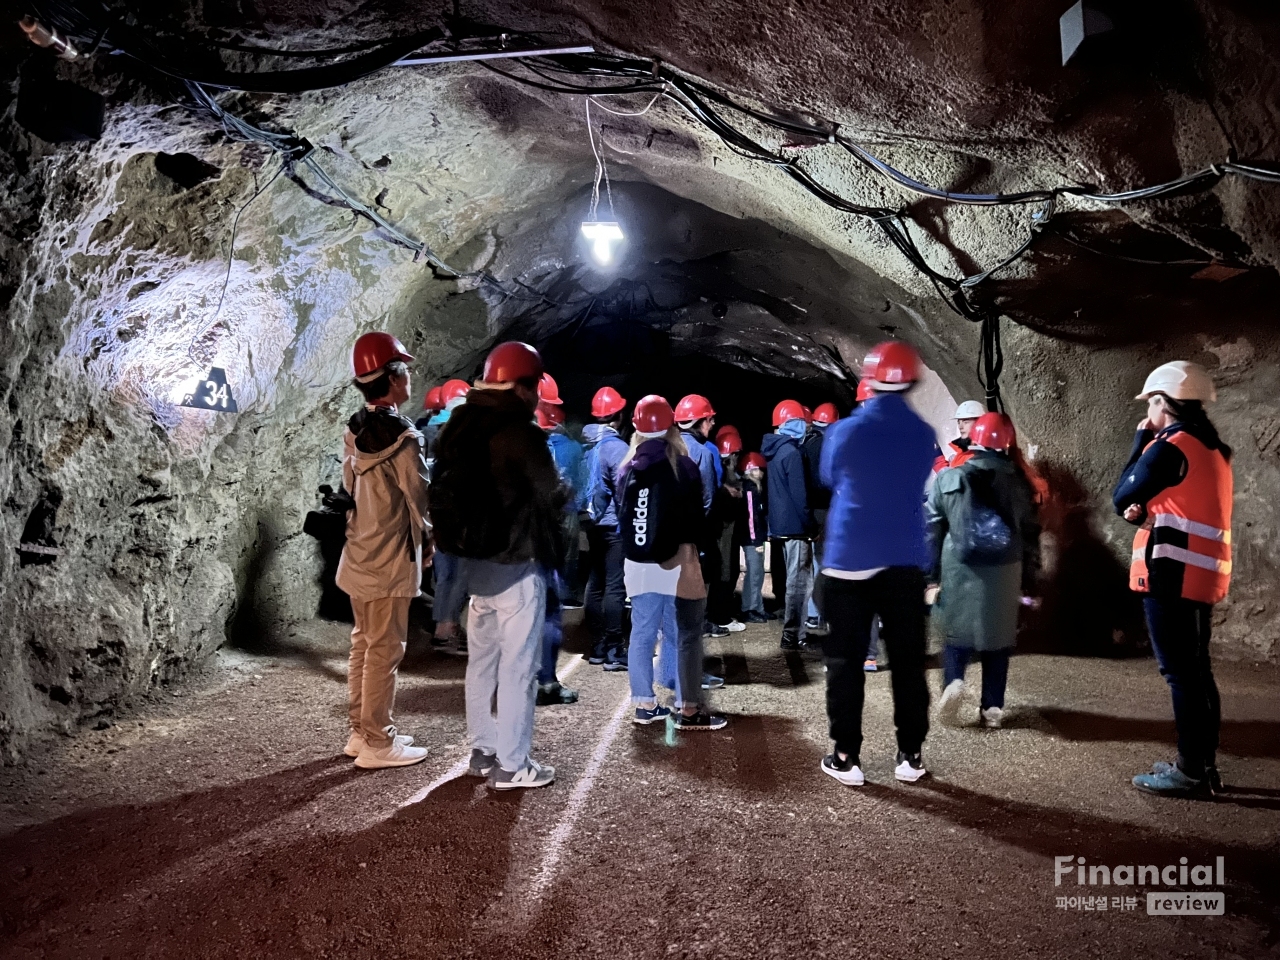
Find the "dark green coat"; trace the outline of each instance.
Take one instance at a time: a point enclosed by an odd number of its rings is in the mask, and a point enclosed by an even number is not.
[[[973,459],[956,468],[945,468],[938,476],[930,494],[926,512],[933,562],[931,580],[942,587],[933,614],[947,643],[981,652],[1009,649],[1015,644],[1020,597],[1031,590],[1038,572],[1040,527],[1032,487],[1015,464],[1005,456],[991,451],[978,451]],[[963,530],[974,506],[976,490],[984,490],[989,503],[1005,519],[1013,534],[1008,553],[1012,562],[996,565],[972,565],[961,562],[953,532]]]

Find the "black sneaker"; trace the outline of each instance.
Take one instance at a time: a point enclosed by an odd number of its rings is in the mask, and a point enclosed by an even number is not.
[[[686,715],[681,712],[675,713],[674,726],[680,730],[717,730],[726,726],[728,721],[725,717],[708,713],[700,708],[696,714]]]
[[[704,627],[703,637],[720,638],[730,636],[730,631],[728,627],[709,622],[705,622]]]
[[[770,622],[770,618],[766,615],[758,613],[754,611],[749,611],[744,615],[744,619],[747,623],[756,624],[761,624]]]
[[[449,646],[454,642],[454,638],[450,637],[437,637],[433,635],[430,639],[430,645],[432,649],[441,650]]]
[[[862,786],[865,782],[863,773],[860,768],[859,758],[850,756],[841,761],[838,753],[834,752],[824,757],[821,763],[821,767],[824,772],[843,784],[851,786]]]
[[[805,622],[806,629],[809,630],[815,631],[820,629],[822,625],[821,620],[817,617],[808,617]]]
[[[602,651],[594,651],[588,657],[587,662],[592,665],[603,665],[606,661],[606,654]]]
[[[627,658],[625,653],[619,654],[611,652],[603,664],[603,670],[609,672],[615,672],[626,671],[628,668]]]
[[[907,782],[915,782],[928,774],[923,764],[921,753],[907,754],[898,750],[896,757],[895,778],[900,781]]]
[[[557,680],[546,684],[539,684],[536,700],[536,706],[559,705],[577,703],[580,694],[576,690],[562,686]]]
[[[454,649],[454,653],[458,656],[465,657],[469,656],[468,642],[465,636],[459,636]]]
[[[784,651],[800,651],[802,648],[801,643],[798,638],[784,634],[780,641],[780,649]]]
[[[806,639],[798,641],[796,649],[806,656],[819,657],[823,656],[823,646],[821,642],[806,638]]]

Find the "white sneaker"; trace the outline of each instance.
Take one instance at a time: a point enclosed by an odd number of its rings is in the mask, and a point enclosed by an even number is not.
[[[736,619],[732,619],[729,623],[725,625],[729,631],[733,633],[742,632],[746,630],[746,625]]]
[[[959,726],[959,715],[966,693],[966,687],[963,679],[957,679],[950,682],[944,690],[938,702],[937,711],[937,718],[940,723],[949,726]]]
[[[993,729],[1000,729],[1002,725],[1003,712],[1002,708],[993,706],[980,711],[981,724],[984,728]]]
[[[344,749],[344,754],[349,757],[356,758],[366,746],[366,742],[362,734],[356,732],[352,732]],[[397,735],[395,741],[404,746],[409,746],[413,744],[414,738],[409,735]]]
[[[834,752],[824,757],[821,763],[822,771],[846,786],[862,786],[865,781],[864,775],[856,761],[851,757],[841,760],[838,754]]]
[[[354,762],[356,767],[363,769],[379,769],[406,766],[418,763],[426,758],[428,751],[426,747],[415,747],[402,744],[397,740],[388,747],[380,749],[373,749],[366,744]]]
[[[895,768],[895,778],[900,781],[911,783],[916,782],[928,774],[925,768],[920,754],[909,755],[899,751],[896,756],[897,764]]]

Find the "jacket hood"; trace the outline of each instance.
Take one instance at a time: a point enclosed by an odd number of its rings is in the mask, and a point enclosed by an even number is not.
[[[642,442],[637,449],[635,455],[630,462],[632,469],[642,470],[666,459],[667,455],[666,441],[662,438],[656,438]]]
[[[789,444],[798,448],[798,444],[794,438],[788,437],[783,435],[770,433],[765,435],[762,439],[761,446],[761,452],[768,460],[777,454],[782,446]]]
[[[621,438],[617,431],[611,425],[594,423],[585,425],[582,430],[582,438],[584,446],[589,447],[597,444],[610,436]]]
[[[389,414],[367,413],[362,411],[349,420],[348,427],[353,453],[351,466],[354,473],[360,475],[391,459],[408,443],[422,444],[422,437],[407,419]]]

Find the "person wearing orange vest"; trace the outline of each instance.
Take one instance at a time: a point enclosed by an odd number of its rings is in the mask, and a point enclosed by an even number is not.
[[[967,400],[959,404],[954,415],[956,422],[959,436],[947,444],[950,449],[939,454],[934,463],[933,469],[934,475],[948,467],[959,467],[975,455],[969,450],[970,442],[970,432],[976,420],[987,412],[980,402],[972,400]]]
[[[1204,412],[1204,404],[1216,400],[1216,390],[1207,370],[1195,363],[1174,360],[1153,370],[1136,399],[1148,401],[1148,416],[1139,423],[1133,450],[1112,499],[1117,513],[1139,527],[1134,539],[1129,588],[1142,594],[1149,634],[1160,669],[1171,690],[1178,744],[1176,763],[1156,763],[1150,773],[1133,777],[1135,788],[1160,795],[1185,796],[1221,790],[1215,760],[1220,724],[1220,702],[1209,655],[1212,606],[1227,596],[1231,571],[1231,524],[1233,485],[1230,450]]]

